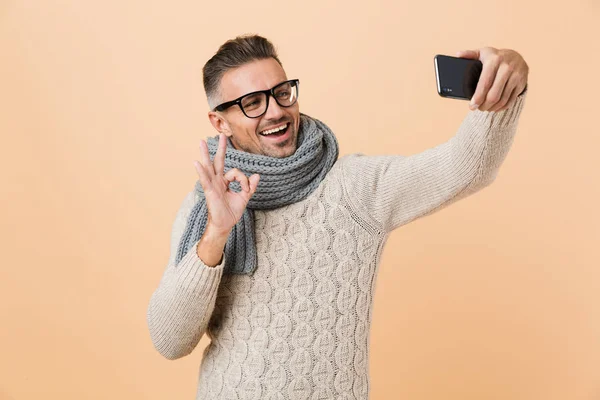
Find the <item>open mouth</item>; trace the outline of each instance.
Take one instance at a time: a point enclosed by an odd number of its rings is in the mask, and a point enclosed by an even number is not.
[[[285,124],[272,129],[266,130],[259,133],[262,136],[271,139],[282,139],[282,140],[288,136],[291,129],[290,128],[290,124],[289,122]]]

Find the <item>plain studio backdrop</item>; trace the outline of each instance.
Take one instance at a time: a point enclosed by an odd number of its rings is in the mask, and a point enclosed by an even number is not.
[[[199,140],[217,134],[208,122],[201,68],[224,41],[244,33],[258,33],[275,42],[288,77],[301,79],[300,110],[328,123],[340,141],[340,153],[413,154],[451,139],[468,111],[468,102],[441,98],[436,91],[433,56],[488,46],[518,50],[530,66],[529,91],[514,144],[493,185],[447,208],[393,232],[385,248],[377,279],[371,333],[371,399],[450,400],[600,400],[600,173],[599,82],[600,3],[596,0],[563,2],[515,1],[304,1],[300,2],[100,1],[5,1],[0,1],[0,165],[2,196],[0,307],[0,400],[67,399],[194,399],[198,368],[207,340],[205,336],[191,355],[173,362],[165,359],[152,346],[146,324],[146,305],[167,264],[171,226],[177,209],[197,178],[192,161],[199,158]]]

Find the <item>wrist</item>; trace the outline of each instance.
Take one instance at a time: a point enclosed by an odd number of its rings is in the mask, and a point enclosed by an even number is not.
[[[215,267],[223,262],[223,258],[224,250],[229,236],[222,233],[215,232],[213,227],[207,226],[197,246],[196,251],[198,257],[207,267]]]
[[[219,229],[213,226],[209,221],[207,224],[202,237],[212,242],[217,243],[221,242],[226,243],[231,231],[232,230],[226,230]]]

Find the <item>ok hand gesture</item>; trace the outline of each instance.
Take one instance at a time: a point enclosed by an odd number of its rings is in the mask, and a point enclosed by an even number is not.
[[[249,200],[256,190],[259,180],[259,174],[253,174],[249,179],[236,167],[224,174],[224,163],[227,143],[225,134],[220,133],[218,148],[214,158],[214,164],[210,159],[207,143],[202,139],[200,146],[201,162],[194,160],[194,164],[205,196],[208,210],[208,224],[212,231],[218,234],[228,235],[242,216]],[[238,181],[242,189],[239,193],[229,189],[229,182]]]

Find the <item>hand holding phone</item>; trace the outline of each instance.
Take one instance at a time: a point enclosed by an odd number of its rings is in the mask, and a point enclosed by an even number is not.
[[[474,50],[466,50],[457,52],[455,57],[437,54],[434,59],[438,93],[443,97],[471,100],[469,106],[470,110],[491,111],[502,111],[507,109],[515,103],[516,99],[527,91],[529,67],[523,58],[517,51],[510,49],[499,49],[489,46]]]

